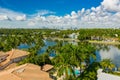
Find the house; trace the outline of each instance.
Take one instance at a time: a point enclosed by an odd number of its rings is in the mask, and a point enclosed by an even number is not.
[[[0,74],[0,78],[1,76],[0,80],[53,80],[49,77],[49,73],[42,71],[40,66],[29,63],[26,63],[26,64],[19,66],[16,67],[11,69],[1,71]]]
[[[5,53],[7,56],[8,57],[4,57],[4,61],[0,62],[0,69],[3,69],[9,65],[13,63],[19,62],[20,61],[27,57],[28,54],[29,56],[29,52],[21,50],[16,49],[12,49],[12,50]]]
[[[103,40],[102,37],[98,36],[91,36],[91,40]]]
[[[5,53],[1,51],[0,54],[0,63],[6,60],[6,59],[9,55],[10,54],[5,54]]]
[[[22,60],[28,56],[29,54],[29,52],[21,50],[15,49],[13,49],[10,51],[6,53],[9,54],[9,59],[13,62],[18,62]]]
[[[73,33],[69,35],[69,38],[76,39],[78,38],[79,34],[80,33]]]

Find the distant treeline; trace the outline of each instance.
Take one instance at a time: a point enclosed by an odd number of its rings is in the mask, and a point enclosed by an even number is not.
[[[94,38],[99,38],[97,37],[102,38],[112,38],[110,37],[115,38],[117,37],[118,39],[120,35],[120,29],[111,29],[113,28],[109,29],[103,29],[99,28],[101,29],[86,29],[72,30],[68,29],[70,30],[63,30],[49,29],[0,29],[0,34],[9,34],[7,35],[12,34],[20,34],[18,35],[23,34],[28,34],[26,33],[31,34],[31,33],[34,34],[32,33],[37,34],[42,34],[46,36],[47,37],[55,37],[64,38],[68,38],[68,35],[74,33],[78,33],[79,34],[78,39],[81,40],[91,39],[91,37]]]
[[[0,30],[0,34],[20,34],[27,33],[40,32],[38,33],[46,32],[50,33],[52,31],[56,31],[53,29],[5,29],[1,28]]]

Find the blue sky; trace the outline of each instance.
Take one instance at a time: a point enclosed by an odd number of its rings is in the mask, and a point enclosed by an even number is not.
[[[112,28],[116,27],[120,28],[120,0],[0,0],[0,29],[1,27],[4,28],[54,28],[63,29],[80,28]]]
[[[4,8],[10,9],[15,11],[20,12],[27,14],[33,14],[40,10],[47,10],[52,11],[56,13],[56,15],[63,15],[71,13],[71,11],[77,11],[82,9],[83,8],[88,9],[92,7],[96,7],[99,6],[102,1],[103,0],[0,0],[0,6]]]

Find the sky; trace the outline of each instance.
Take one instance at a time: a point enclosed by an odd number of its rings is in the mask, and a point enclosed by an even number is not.
[[[0,3],[1,7],[10,9],[15,11],[22,12],[28,14],[33,14],[37,12],[38,11],[43,10],[47,10],[51,11],[56,12],[56,15],[63,15],[68,14],[72,11],[74,10],[75,11],[81,10],[83,8],[89,9],[90,8],[93,6],[95,6],[95,7],[99,5],[101,4],[99,3],[103,0],[28,0],[30,1],[24,0],[17,1],[15,0],[0,0]]]
[[[61,29],[86,28],[109,28],[120,27],[120,0],[0,0],[0,28],[56,28]]]

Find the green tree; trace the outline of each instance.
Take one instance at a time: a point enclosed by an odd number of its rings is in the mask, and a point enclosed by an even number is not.
[[[101,61],[100,64],[104,71],[108,73],[108,72],[112,72],[112,69],[116,67],[115,66],[110,59],[105,59]]]

